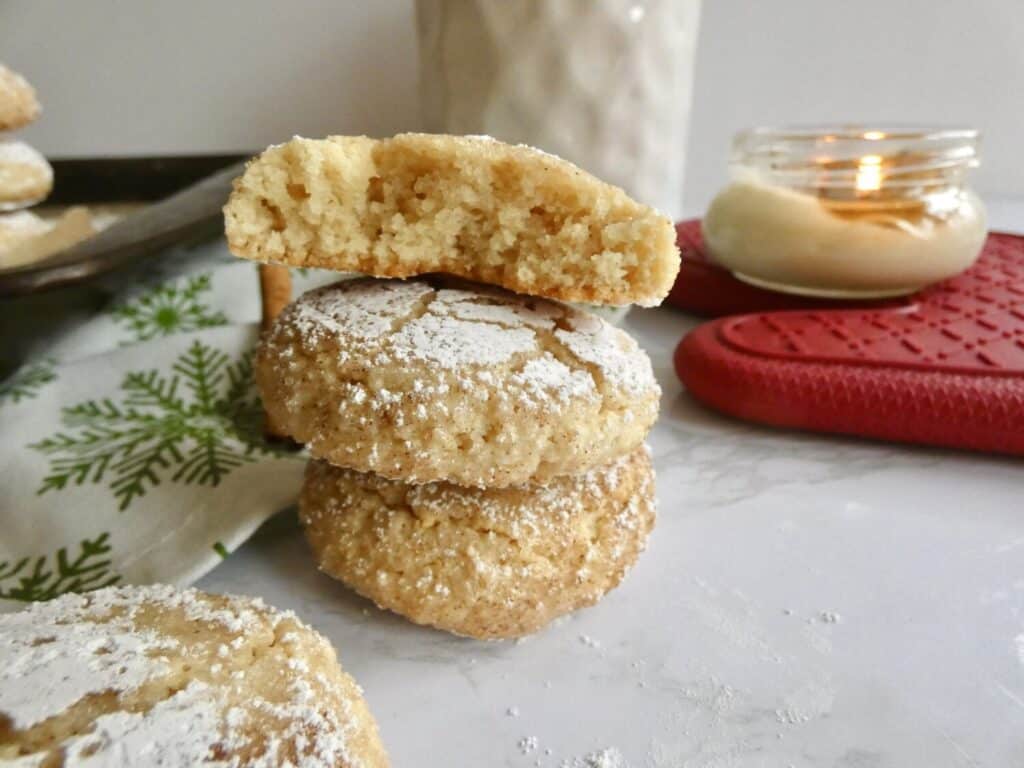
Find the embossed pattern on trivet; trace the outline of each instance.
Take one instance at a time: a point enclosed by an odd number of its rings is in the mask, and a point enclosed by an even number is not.
[[[1024,373],[1024,250],[1021,238],[992,234],[978,263],[968,272],[917,294],[909,305],[901,309],[811,311],[756,315],[731,319],[723,324],[720,335],[737,349],[784,358],[840,362],[848,360],[919,368],[1000,373]]]

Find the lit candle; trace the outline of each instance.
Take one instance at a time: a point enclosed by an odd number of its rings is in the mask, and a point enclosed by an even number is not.
[[[731,183],[715,198],[704,219],[704,239],[713,258],[746,281],[784,291],[825,296],[858,298],[905,294],[964,270],[977,258],[986,235],[984,210],[979,200],[963,183],[965,169],[976,163],[976,133],[969,131],[926,131],[834,130],[821,132],[763,129],[738,136]]]
[[[855,183],[856,192],[867,192],[876,191],[880,189],[882,185],[882,179],[881,170],[882,158],[878,155],[868,155],[860,158]]]

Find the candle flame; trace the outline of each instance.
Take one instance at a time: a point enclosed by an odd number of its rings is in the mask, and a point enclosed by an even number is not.
[[[886,138],[886,133],[882,131],[872,130],[874,131],[868,131],[863,134],[863,138],[870,141],[879,140]]]
[[[857,170],[855,184],[856,190],[860,192],[878,191],[882,185],[882,157],[878,155],[866,155],[860,158]]]

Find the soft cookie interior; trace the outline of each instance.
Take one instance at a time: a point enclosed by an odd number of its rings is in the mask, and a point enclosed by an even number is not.
[[[507,145],[489,138],[404,134],[387,140],[336,136],[321,140],[296,139],[269,149],[252,162],[239,180],[225,210],[226,232],[232,252],[246,258],[392,277],[443,272],[537,296],[612,305],[657,303],[668,293],[679,267],[674,232],[668,219],[565,161],[527,147]]]

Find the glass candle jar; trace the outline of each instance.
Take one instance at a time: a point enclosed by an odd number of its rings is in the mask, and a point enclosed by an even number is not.
[[[967,171],[978,164],[978,132],[970,129],[942,129],[914,126],[826,126],[805,128],[756,128],[734,138],[730,182],[714,199],[703,221],[704,242],[712,258],[744,281],[779,291],[835,298],[875,298],[908,294],[967,269],[978,257],[986,236],[986,215],[981,201],[966,185]]]

